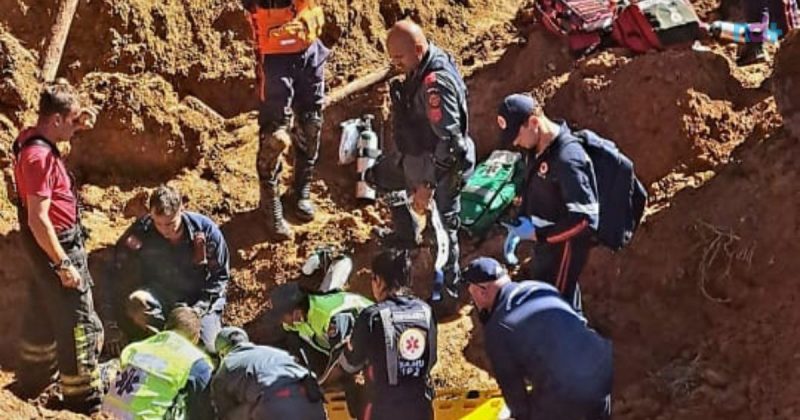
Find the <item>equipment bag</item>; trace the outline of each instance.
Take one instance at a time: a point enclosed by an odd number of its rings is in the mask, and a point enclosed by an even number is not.
[[[547,30],[555,34],[566,38],[570,49],[575,55],[583,55],[592,52],[601,45],[605,34],[611,31],[613,16],[613,11],[608,2],[604,0],[535,0],[534,5],[534,12],[537,18]]]
[[[590,130],[581,130],[573,133],[582,145],[591,159],[593,164],[597,185],[600,210],[598,231],[596,233],[598,241],[605,246],[613,250],[619,250],[630,242],[642,219],[647,199],[647,191],[635,175],[634,165],[632,161],[620,151],[615,143],[601,137]]]
[[[516,197],[521,186],[523,174],[521,154],[504,150],[496,150],[483,162],[476,167],[475,172],[471,175],[461,193],[461,210],[460,215],[462,226],[471,236],[479,237],[484,235]]]
[[[700,37],[700,21],[690,4],[684,0],[643,0],[636,3],[620,6],[614,20],[612,35],[616,43],[636,53],[644,53],[650,50],[690,44]]]

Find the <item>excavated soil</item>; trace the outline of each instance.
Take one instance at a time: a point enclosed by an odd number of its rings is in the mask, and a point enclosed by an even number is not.
[[[596,249],[584,276],[586,308],[594,326],[614,339],[616,350],[616,413],[622,419],[707,419],[796,418],[800,415],[794,369],[797,339],[789,328],[800,314],[794,309],[798,246],[800,195],[796,186],[798,151],[798,33],[790,35],[774,60],[775,99],[758,85],[772,70],[768,64],[739,69],[732,64],[734,47],[709,44],[710,52],[670,51],[631,57],[623,51],[608,51],[574,62],[562,42],[535,26],[529,6],[512,1],[326,1],[325,43],[334,49],[325,79],[332,90],[385,65],[383,39],[389,26],[405,16],[420,22],[436,43],[457,54],[470,89],[471,132],[483,157],[497,146],[495,108],[502,96],[519,91],[530,92],[543,102],[549,114],[614,139],[633,160],[654,196],[644,225],[631,247],[617,254]],[[95,130],[81,134],[70,148],[68,162],[81,181],[97,297],[102,297],[109,248],[135,216],[143,214],[148,190],[162,181],[178,187],[187,195],[187,206],[217,219],[231,247],[233,272],[225,321],[247,326],[255,338],[267,341],[269,332],[253,321],[268,307],[271,290],[297,277],[299,265],[317,244],[334,242],[354,251],[356,268],[350,289],[369,294],[367,265],[379,246],[371,237],[373,227],[388,225],[386,209],[354,200],[355,169],[335,164],[340,122],[369,112],[377,116],[377,128],[392,149],[384,84],[327,107],[318,179],[311,190],[320,215],[308,225],[292,220],[296,241],[276,244],[267,236],[258,204],[254,72],[247,20],[235,0],[95,0],[80,3],[60,69],[101,111]],[[5,198],[10,180],[10,144],[20,126],[33,123],[39,60],[55,10],[54,2],[38,0],[0,0],[0,164],[4,178],[0,193],[0,253],[5,261],[23,261],[13,204]],[[484,352],[481,331],[466,304],[441,324],[435,383],[438,388],[485,389],[494,386]],[[29,273],[25,264],[1,264],[0,323],[8,344],[16,341]],[[70,417],[44,409],[45,399],[25,403],[0,389],[0,411],[19,418]],[[697,1],[698,14],[707,18],[730,18],[741,14],[735,2]],[[424,295],[429,287],[431,257],[424,249],[415,259],[415,289]],[[465,241],[462,259],[500,253],[501,236],[477,244]],[[14,380],[8,372],[16,363],[12,344],[0,348],[0,387]],[[288,161],[282,184],[290,183],[292,161]],[[785,131],[779,112],[787,117]]]

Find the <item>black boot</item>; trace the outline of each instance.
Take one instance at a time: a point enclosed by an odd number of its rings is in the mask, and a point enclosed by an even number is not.
[[[743,44],[739,48],[737,54],[736,62],[738,66],[747,66],[760,63],[763,63],[767,61],[766,53],[763,47],[763,44],[757,43]]]
[[[283,215],[283,211],[280,194],[278,192],[278,181],[271,181],[261,185],[261,202],[267,218],[267,224],[268,230],[273,239],[280,242],[292,239],[292,233],[290,228]]]
[[[296,160],[294,176],[294,196],[296,200],[295,205],[295,214],[297,218],[304,222],[309,222],[313,220],[315,212],[314,206],[310,196],[311,183],[313,175],[313,168],[299,155]]]
[[[313,203],[310,197],[310,190],[314,169],[319,152],[322,122],[321,111],[310,111],[300,115],[299,122],[296,133],[295,145],[294,192],[296,216],[302,221],[307,222],[313,220],[315,211]]]

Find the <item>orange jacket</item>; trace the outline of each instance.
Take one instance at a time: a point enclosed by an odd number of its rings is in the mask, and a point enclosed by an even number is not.
[[[259,53],[263,55],[270,54],[281,54],[296,53],[306,49],[320,36],[324,22],[324,15],[321,7],[316,5],[314,0],[293,0],[289,7],[281,8],[265,8],[257,7],[254,11],[250,12],[251,24],[254,34],[254,39]]]

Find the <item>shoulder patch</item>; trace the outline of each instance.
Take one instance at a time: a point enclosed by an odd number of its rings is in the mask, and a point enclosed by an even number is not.
[[[427,85],[432,85],[436,83],[437,77],[435,72],[429,72],[424,79],[424,84]]]
[[[430,93],[429,97],[428,98],[428,105],[432,108],[439,108],[441,105],[441,96],[437,93]]]
[[[141,240],[135,235],[131,234],[126,238],[124,242],[127,248],[128,248],[134,251],[137,251],[141,249],[143,244]]]

